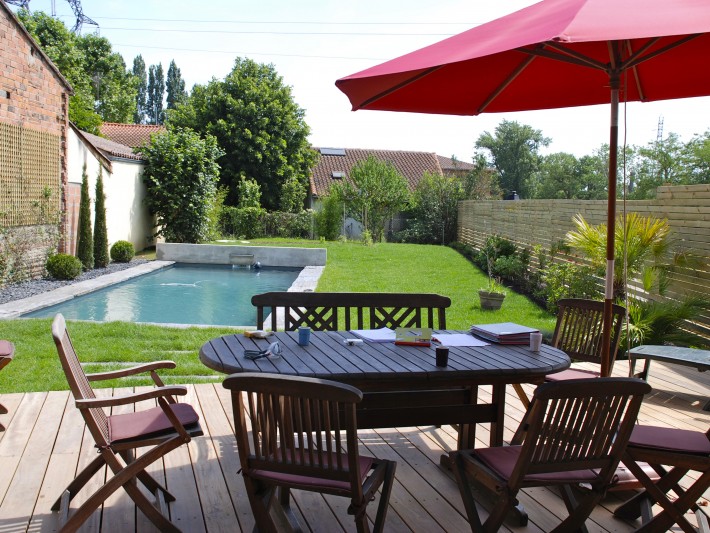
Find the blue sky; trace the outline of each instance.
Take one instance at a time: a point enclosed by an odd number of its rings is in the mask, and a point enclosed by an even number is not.
[[[461,117],[368,111],[351,112],[347,98],[334,85],[335,80],[534,3],[530,0],[502,0],[485,2],[478,0],[442,0],[435,2],[420,0],[375,1],[309,0],[290,2],[283,0],[238,1],[216,0],[201,2],[182,0],[81,0],[84,14],[99,23],[99,34],[108,38],[130,68],[134,57],[141,53],[147,65],[162,62],[165,70],[174,59],[188,85],[207,83],[212,77],[221,79],[230,71],[237,56],[248,57],[262,63],[271,63],[292,89],[296,102],[306,110],[306,119],[312,130],[310,140],[315,146],[412,150],[432,152],[470,162],[477,137],[486,130],[492,132],[502,119],[515,120],[541,130],[552,142],[546,153],[567,151],[578,156],[589,154],[608,140],[609,116],[608,106]],[[710,97],[644,104],[628,103],[625,133],[622,109],[620,142],[643,145],[656,140],[659,117],[663,117],[664,133],[676,132],[684,142],[710,128]],[[67,1],[54,0],[56,14],[70,29],[76,20]],[[30,0],[30,9],[52,13],[52,0]],[[83,33],[96,31],[95,26],[84,25]]]

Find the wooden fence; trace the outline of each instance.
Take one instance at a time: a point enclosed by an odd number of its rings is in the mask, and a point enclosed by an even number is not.
[[[488,236],[495,234],[512,241],[520,247],[531,248],[537,244],[548,250],[557,243],[564,240],[566,233],[574,228],[572,218],[579,213],[590,224],[606,223],[607,214],[607,201],[560,200],[476,201],[468,200],[459,203],[458,240],[479,249]],[[666,219],[671,227],[671,240],[674,251],[690,252],[704,258],[704,265],[698,269],[685,269],[673,274],[672,282],[667,293],[668,298],[675,298],[687,294],[700,295],[710,298],[710,267],[708,263],[710,256],[710,185],[694,185],[690,186],[665,186],[657,188],[657,198],[653,200],[637,200],[625,202],[625,211]],[[710,316],[703,316],[694,329],[705,336],[710,337]],[[621,199],[617,204],[617,214],[623,213],[624,203]],[[632,283],[631,292],[637,292]]]

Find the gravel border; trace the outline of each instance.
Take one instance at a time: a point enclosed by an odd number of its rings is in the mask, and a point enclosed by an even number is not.
[[[98,268],[84,272],[78,277],[72,280],[58,280],[51,278],[43,278],[8,284],[0,288],[0,304],[2,304],[26,298],[47,292],[65,286],[99,277],[105,275],[131,268],[140,264],[148,262],[148,259],[134,259],[127,263],[110,263],[106,268]]]

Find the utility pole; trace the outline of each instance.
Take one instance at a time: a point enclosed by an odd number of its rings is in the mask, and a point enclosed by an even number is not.
[[[97,22],[85,15],[84,15],[80,0],[67,0],[73,10],[76,20],[74,27],[72,28],[72,32],[76,33],[80,33],[83,23],[99,26]],[[21,8],[29,10],[29,4],[30,0],[6,0],[6,3],[18,6]],[[55,0],[52,0],[52,16],[56,16],[55,5]]]

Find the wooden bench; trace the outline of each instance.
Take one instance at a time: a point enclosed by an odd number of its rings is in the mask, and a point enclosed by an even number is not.
[[[651,361],[654,360],[672,364],[694,367],[703,372],[710,369],[710,350],[705,350],[672,346],[656,345],[642,345],[631,349],[629,352],[630,363],[630,376],[647,380]],[[636,362],[640,359],[644,359],[644,368],[639,372],[635,372]],[[703,410],[710,411],[710,400],[704,405]]]
[[[424,293],[341,293],[319,292],[269,292],[253,296],[251,302],[257,309],[257,329],[264,329],[265,314],[271,311],[270,328],[275,331],[281,318],[284,330],[292,331],[301,326],[307,326],[318,331],[327,331],[408,327],[429,327],[433,329],[446,329],[446,310],[451,304],[450,298],[436,294]]]

